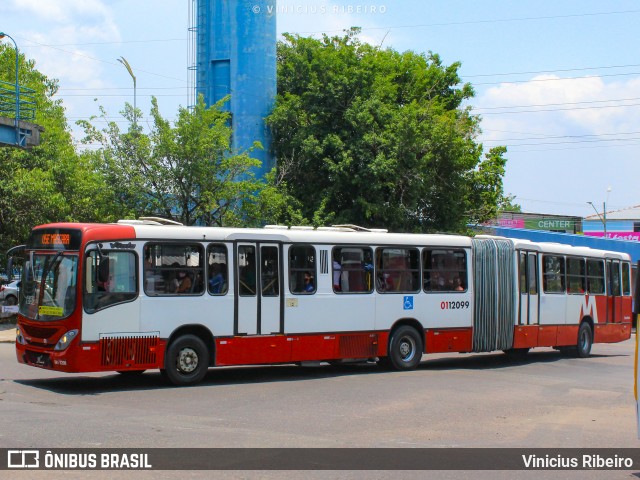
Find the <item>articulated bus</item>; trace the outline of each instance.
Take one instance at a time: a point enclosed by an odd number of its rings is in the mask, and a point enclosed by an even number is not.
[[[200,382],[212,366],[340,363],[371,360],[397,370],[415,369],[425,353],[502,351],[521,354],[534,347],[549,347],[587,357],[594,342],[619,342],[630,338],[632,323],[631,266],[628,254],[498,237],[391,233],[348,226],[318,228],[269,226],[259,229],[186,227],[151,218],[107,224],[56,223],[35,227],[20,254],[24,260],[15,347],[19,363],[62,372],[116,372],[134,374],[158,368],[166,379],[177,386]]]

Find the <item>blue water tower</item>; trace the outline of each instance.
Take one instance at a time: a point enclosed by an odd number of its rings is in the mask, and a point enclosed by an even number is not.
[[[230,93],[231,99],[227,106],[232,115],[232,148],[236,151],[244,151],[251,147],[255,141],[259,141],[265,149],[252,152],[251,156],[260,160],[263,165],[253,173],[259,178],[271,170],[275,162],[271,152],[270,134],[263,119],[271,113],[276,94],[276,0],[197,0],[196,15],[197,46],[196,93],[203,94],[206,105],[212,105]]]

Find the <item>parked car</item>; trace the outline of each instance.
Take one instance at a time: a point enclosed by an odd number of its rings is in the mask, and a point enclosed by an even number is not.
[[[21,281],[17,280],[5,285],[0,286],[0,303],[3,303],[5,305],[17,305],[19,296],[19,292]]]

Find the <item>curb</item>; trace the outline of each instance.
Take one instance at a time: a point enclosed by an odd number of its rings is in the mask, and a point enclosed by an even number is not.
[[[15,332],[13,331],[9,331],[9,333],[5,335],[5,332],[0,332],[0,343],[14,343],[15,341]]]
[[[16,336],[15,332],[16,332],[15,324],[9,323],[0,324],[0,343],[14,343]]]

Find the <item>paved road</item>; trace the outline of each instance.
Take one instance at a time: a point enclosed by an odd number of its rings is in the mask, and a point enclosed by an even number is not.
[[[633,390],[633,340],[618,344],[594,346],[591,359],[568,358],[550,349],[539,349],[517,363],[500,354],[437,355],[424,357],[421,367],[415,372],[387,372],[371,366],[301,368],[293,366],[258,367],[211,370],[202,384],[189,388],[169,388],[155,371],[133,380],[114,374],[69,375],[17,365],[12,344],[0,344],[0,406],[3,424],[0,433],[0,448],[28,447],[356,447],[638,447]],[[279,475],[261,474],[260,478],[392,478],[391,471],[373,476],[366,472],[329,475],[325,472]],[[604,478],[603,472],[518,472],[517,478]],[[474,472],[473,478],[515,478],[503,472]],[[607,472],[606,478],[638,478],[627,472]],[[226,478],[257,478],[251,473],[226,472]],[[439,478],[461,478],[461,472],[441,472]]]

